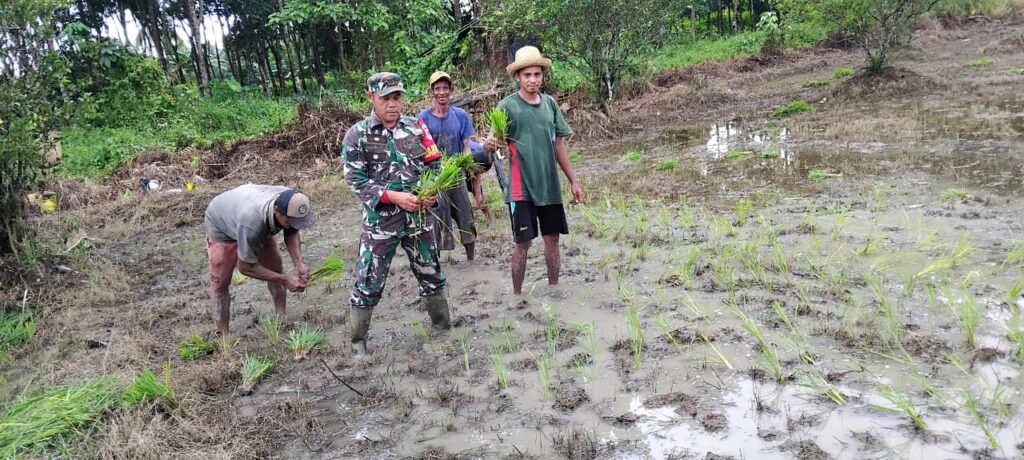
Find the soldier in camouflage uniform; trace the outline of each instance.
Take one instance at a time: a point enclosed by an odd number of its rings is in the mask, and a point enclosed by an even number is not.
[[[441,154],[430,138],[426,127],[413,118],[401,116],[404,89],[399,74],[383,72],[372,75],[367,81],[369,99],[374,109],[368,118],[352,126],[345,135],[342,147],[345,181],[363,204],[363,225],[357,267],[357,279],[351,295],[352,317],[351,340],[354,353],[359,357],[368,357],[367,336],[373,307],[378,303],[385,285],[390,263],[399,244],[407,253],[412,271],[419,283],[420,293],[434,327],[449,328],[449,307],[444,294],[445,278],[440,268],[428,208],[435,205],[436,198],[420,200],[411,192],[425,169],[439,167]]]

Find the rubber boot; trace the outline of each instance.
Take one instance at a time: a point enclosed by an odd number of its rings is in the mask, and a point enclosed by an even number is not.
[[[350,317],[351,325],[351,339],[353,355],[359,359],[368,359],[370,356],[366,337],[369,329],[373,310],[369,309],[352,308]]]
[[[465,245],[464,246],[466,253],[467,260],[471,261],[474,260],[475,252],[475,243],[469,243]]]
[[[450,329],[450,323],[449,306],[443,291],[423,298],[425,306],[434,327],[442,329]]]

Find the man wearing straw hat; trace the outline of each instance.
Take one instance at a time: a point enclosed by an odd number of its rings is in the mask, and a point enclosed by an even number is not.
[[[444,293],[446,280],[439,263],[430,220],[424,210],[433,206],[437,198],[420,199],[412,192],[423,171],[438,165],[441,155],[424,123],[402,115],[404,87],[398,73],[380,72],[367,79],[367,96],[373,107],[369,117],[349,128],[342,142],[345,181],[363,205],[363,223],[357,265],[357,278],[350,297],[352,350],[356,357],[363,359],[370,357],[367,336],[373,309],[381,299],[391,261],[399,245],[408,256],[411,269],[419,285],[419,293],[434,326],[443,329],[449,328],[449,306]]]
[[[213,197],[206,210],[204,224],[208,241],[207,248],[211,281],[210,291],[213,315],[218,332],[222,335],[229,333],[230,309],[231,302],[229,289],[236,266],[241,274],[256,279],[266,281],[272,297],[276,314],[282,317],[286,314],[286,290],[296,292],[304,289],[310,270],[303,264],[299,230],[312,226],[317,220],[310,207],[310,200],[304,193],[282,186],[246,184]],[[284,232],[284,242],[295,268],[296,277],[283,273],[282,259],[275,234]]]
[[[449,105],[453,88],[451,76],[442,70],[432,73],[428,81],[430,95],[433,101],[432,106],[419,112],[418,119],[425,123],[441,151],[446,156],[471,153],[470,138],[475,132],[469,116],[464,110]],[[465,249],[467,260],[473,260],[477,233],[473,206],[470,201],[467,188],[463,185],[442,192],[435,212],[434,233],[439,250],[454,250],[454,235],[458,235],[459,241]],[[483,196],[480,190],[479,176],[475,175],[471,180],[478,207],[483,201]]]
[[[527,255],[533,239],[540,235],[544,242],[544,253],[549,287],[558,286],[560,263],[559,234],[569,234],[556,165],[560,167],[569,182],[573,203],[583,203],[584,195],[571,167],[565,138],[572,134],[554,98],[541,92],[544,75],[550,68],[551,61],[543,57],[537,47],[525,46],[516,52],[514,61],[505,69],[518,83],[518,91],[502,100],[497,106],[508,113],[507,138],[510,162],[509,186],[505,191],[505,198],[510,210],[514,247],[511,263],[514,295],[521,295],[525,274]],[[487,140],[485,147],[488,151],[494,151],[498,143],[492,138]]]

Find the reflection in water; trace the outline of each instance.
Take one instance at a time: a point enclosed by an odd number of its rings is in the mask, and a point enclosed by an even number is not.
[[[725,123],[716,123],[711,125],[709,135],[709,139],[706,144],[708,151],[712,154],[712,158],[717,159],[723,158],[730,151],[730,142],[741,133],[735,122],[730,121]]]

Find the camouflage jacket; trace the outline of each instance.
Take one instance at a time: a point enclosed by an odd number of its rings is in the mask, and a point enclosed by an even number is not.
[[[386,236],[416,235],[431,230],[432,219],[427,218],[428,213],[410,213],[396,205],[382,202],[381,197],[385,190],[411,192],[419,180],[421,172],[430,167],[436,168],[440,161],[431,161],[425,164],[424,159],[433,160],[423,142],[423,131],[415,118],[402,116],[394,130],[386,129],[376,113],[371,111],[370,117],[350,127],[342,141],[342,155],[345,181],[363,205],[363,229],[375,235]]]

